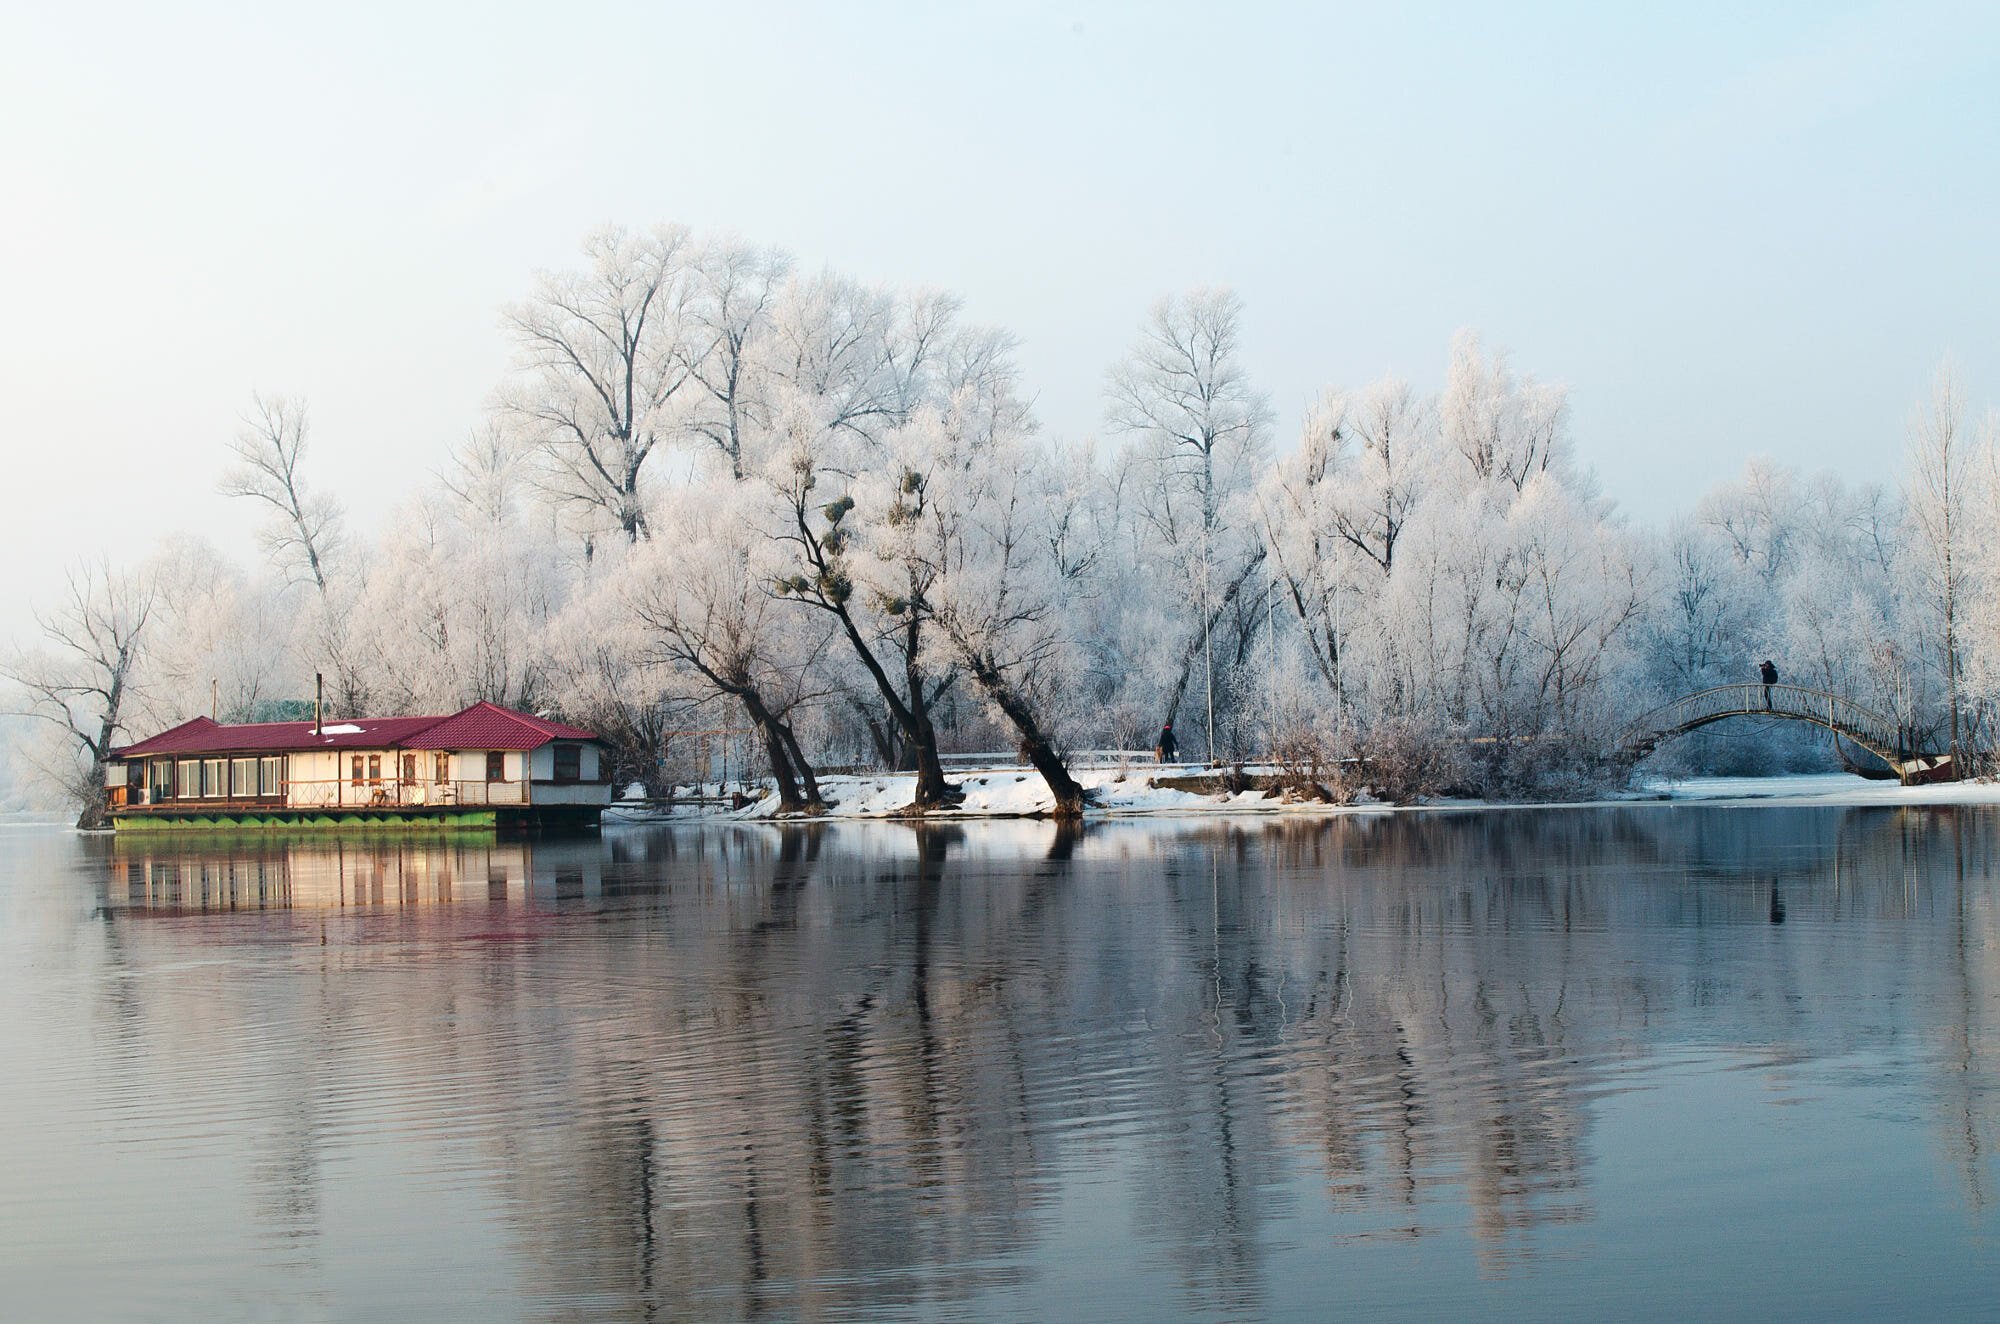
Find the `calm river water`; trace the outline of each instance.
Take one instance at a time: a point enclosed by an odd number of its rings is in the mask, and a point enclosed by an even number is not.
[[[135,843],[19,829],[0,838],[0,1318],[37,1319],[1249,1319],[1488,1314],[1635,1318],[1968,1316],[2000,1309],[2000,813],[1982,808],[1644,807],[1106,824],[1072,835],[1038,823],[621,829],[581,842],[252,839]]]

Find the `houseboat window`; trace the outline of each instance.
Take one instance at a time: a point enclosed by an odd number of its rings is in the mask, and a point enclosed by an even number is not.
[[[401,756],[401,779],[405,782],[415,782],[417,778],[417,756],[412,753],[406,753]]]
[[[362,755],[356,754],[351,757],[351,784],[355,786],[362,785],[364,778],[364,764]]]
[[[177,763],[177,798],[187,799],[200,798],[200,763],[194,760],[182,760]]]
[[[232,759],[230,773],[230,795],[235,798],[251,798],[257,794],[257,760],[250,758]]]
[[[372,753],[368,758],[368,774],[370,782],[379,784],[382,778],[381,755]]]
[[[226,768],[226,761],[221,759],[206,759],[201,762],[201,778],[202,794],[204,798],[221,798],[227,795]]]
[[[450,754],[443,752],[438,752],[435,757],[435,781],[442,783],[450,780]]]
[[[151,801],[156,802],[172,799],[174,795],[173,762],[162,760],[151,763]]]
[[[553,779],[558,782],[575,782],[580,780],[581,758],[581,746],[573,744],[556,744],[553,748]]]
[[[284,794],[283,777],[283,761],[281,757],[264,757],[259,760],[258,775],[258,794],[263,797],[275,797]]]
[[[505,754],[498,751],[491,751],[486,754],[486,781],[491,782],[502,782],[506,780],[505,769]]]

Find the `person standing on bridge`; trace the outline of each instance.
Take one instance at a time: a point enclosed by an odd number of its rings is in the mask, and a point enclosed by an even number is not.
[[[1163,764],[1177,761],[1177,742],[1173,729],[1172,722],[1168,721],[1163,726],[1157,739],[1155,751],[1157,761]]]
[[[1759,669],[1763,690],[1763,706],[1768,711],[1772,709],[1772,686],[1778,682],[1779,676],[1777,669],[1771,659],[1765,659]]]

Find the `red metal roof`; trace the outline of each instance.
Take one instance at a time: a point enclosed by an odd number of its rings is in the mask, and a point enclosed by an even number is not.
[[[136,749],[143,753],[163,753],[177,751],[184,748],[199,747],[207,733],[222,729],[211,718],[198,716],[136,744],[113,750],[114,754],[119,756]]]
[[[414,749],[532,750],[555,740],[596,740],[594,733],[482,701],[447,718],[405,741],[404,747]]]
[[[223,725],[201,716],[114,752],[114,757],[129,758],[190,754],[267,753],[321,749],[470,749],[531,750],[556,739],[595,740],[592,733],[483,702],[447,716],[360,718],[324,722],[316,735],[314,722],[305,721]]]

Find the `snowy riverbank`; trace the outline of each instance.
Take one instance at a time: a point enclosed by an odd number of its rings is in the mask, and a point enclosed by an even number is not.
[[[1693,803],[1744,804],[1773,801],[1827,805],[2000,804],[2000,783],[1971,783],[1910,787],[1843,774],[1812,774],[1762,778],[1722,777],[1648,781],[1628,793],[1585,804]],[[1290,801],[1257,789],[1234,794],[1205,794],[1153,784],[1157,777],[1174,775],[1172,769],[1079,769],[1078,779],[1092,794],[1091,816],[1258,814],[1322,814],[1418,809],[1467,809],[1523,807],[1513,802],[1447,800],[1400,806],[1371,801],[1345,806]],[[956,807],[927,815],[933,818],[991,818],[1047,816],[1054,802],[1041,778],[1029,768],[970,772],[953,777],[966,798]],[[886,819],[906,812],[914,794],[914,775],[825,776],[819,784],[830,805],[829,818]],[[778,799],[771,795],[739,809],[685,810],[665,817],[740,820],[770,819],[777,815]],[[606,821],[640,817],[614,808]]]
[[[1646,782],[1638,794],[1643,798],[1656,798],[1679,802],[1744,803],[1771,800],[1799,803],[1842,805],[2000,804],[2000,782],[1970,782],[1904,787],[1893,781],[1872,780],[1844,773],[1802,774],[1771,777],[1711,777]]]
[[[1232,795],[1206,795],[1152,784],[1155,778],[1197,775],[1205,770],[1191,765],[1162,768],[1124,769],[1113,767],[1077,769],[1074,776],[1093,796],[1092,815],[1255,813],[1287,811],[1328,812],[1328,805],[1286,803],[1257,789]],[[928,815],[937,818],[1045,817],[1053,809],[1053,799],[1040,775],[1026,767],[953,772],[949,780],[965,794],[960,805]],[[818,779],[832,818],[890,818],[906,813],[915,796],[914,774],[828,775]],[[670,813],[668,819],[687,817],[736,820],[768,819],[777,816],[778,798],[771,794],[738,810],[717,808]],[[605,821],[616,822],[624,811],[615,804]]]

